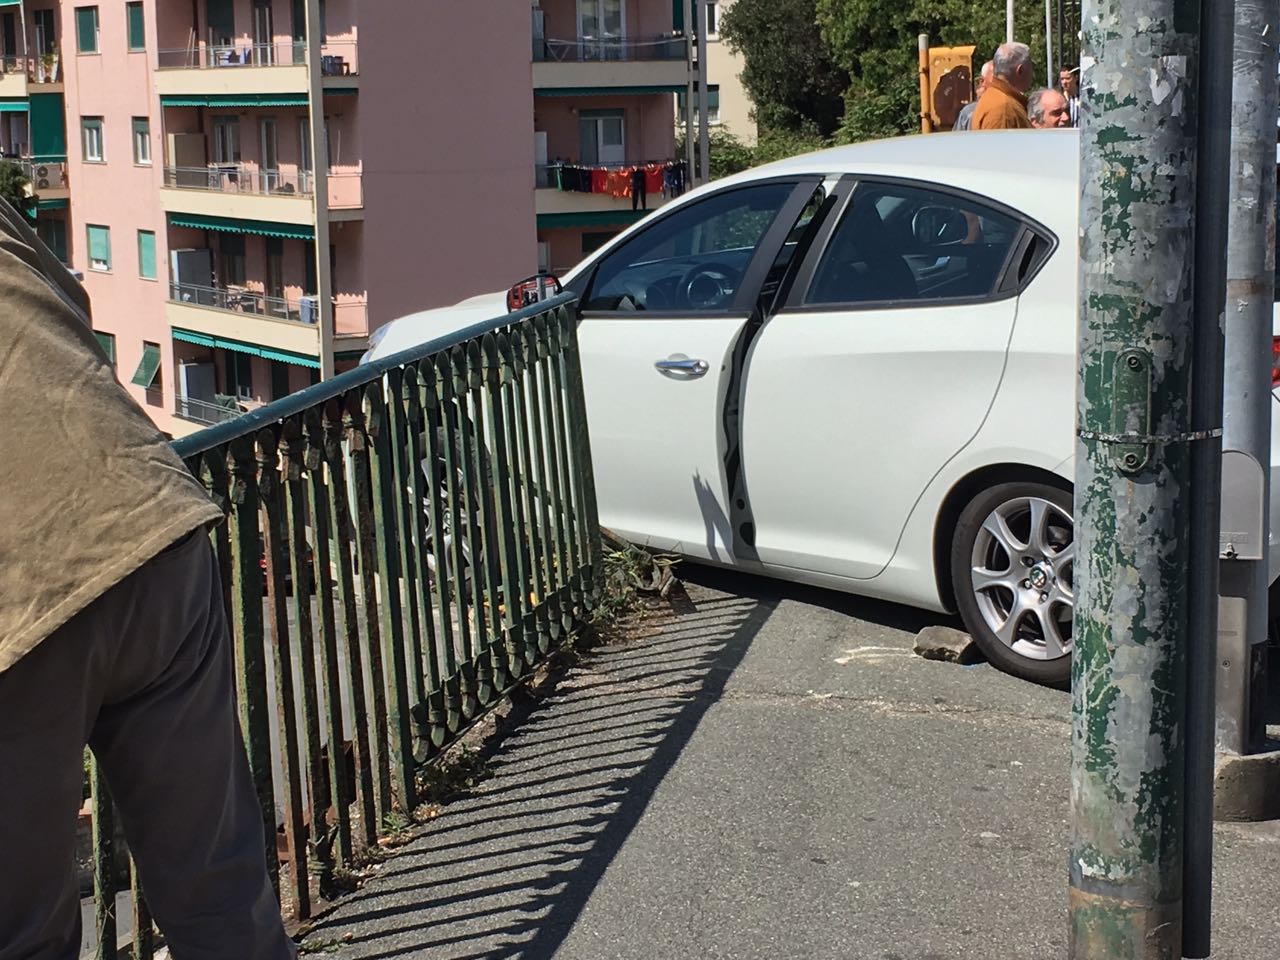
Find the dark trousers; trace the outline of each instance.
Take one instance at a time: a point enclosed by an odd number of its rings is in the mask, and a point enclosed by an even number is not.
[[[77,812],[81,806],[84,744],[90,744],[108,781],[151,908],[176,960],[287,960],[297,954],[284,930],[266,870],[262,818],[245,756],[233,701],[233,656],[213,554],[204,531],[197,531],[143,566],[0,675],[0,849],[5,867],[0,882],[0,960],[73,960],[79,954],[81,919],[74,863]]]

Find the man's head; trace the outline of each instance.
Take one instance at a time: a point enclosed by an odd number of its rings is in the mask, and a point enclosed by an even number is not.
[[[1059,81],[1061,90],[1066,97],[1071,98],[1078,97],[1079,91],[1079,79],[1078,68],[1062,69],[1059,75]]]
[[[976,87],[975,99],[980,98],[990,84],[994,74],[994,65],[993,61],[989,60],[982,65]]]
[[[993,59],[994,69],[994,76],[1004,81],[1016,90],[1023,93],[1030,89],[1033,81],[1030,49],[1026,44],[1015,42],[1000,44]]]
[[[1028,98],[1027,109],[1031,124],[1034,128],[1055,128],[1068,127],[1070,123],[1069,107],[1066,98],[1061,92],[1046,88],[1035,91]]]

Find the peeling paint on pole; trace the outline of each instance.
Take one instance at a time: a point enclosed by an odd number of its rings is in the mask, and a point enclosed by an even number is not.
[[[1185,0],[1086,0],[1082,13],[1082,156],[1079,427],[1076,476],[1077,552],[1072,752],[1071,960],[1175,960],[1181,956],[1183,723],[1186,676],[1189,442],[1193,305],[1192,288],[1198,42],[1198,6]]]

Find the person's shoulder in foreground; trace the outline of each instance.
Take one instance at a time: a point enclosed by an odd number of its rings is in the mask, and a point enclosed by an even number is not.
[[[165,437],[127,393],[91,331],[86,292],[9,204],[0,200],[0,407],[6,420],[0,434],[0,564],[0,673],[88,604],[185,534],[220,517],[220,512],[177,457]]]

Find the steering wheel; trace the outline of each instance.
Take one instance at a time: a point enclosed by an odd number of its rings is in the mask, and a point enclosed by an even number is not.
[[[739,276],[739,272],[725,264],[713,262],[695,266],[686,273],[680,281],[679,288],[688,306],[694,309],[712,309],[727,306],[731,302],[736,291]]]

